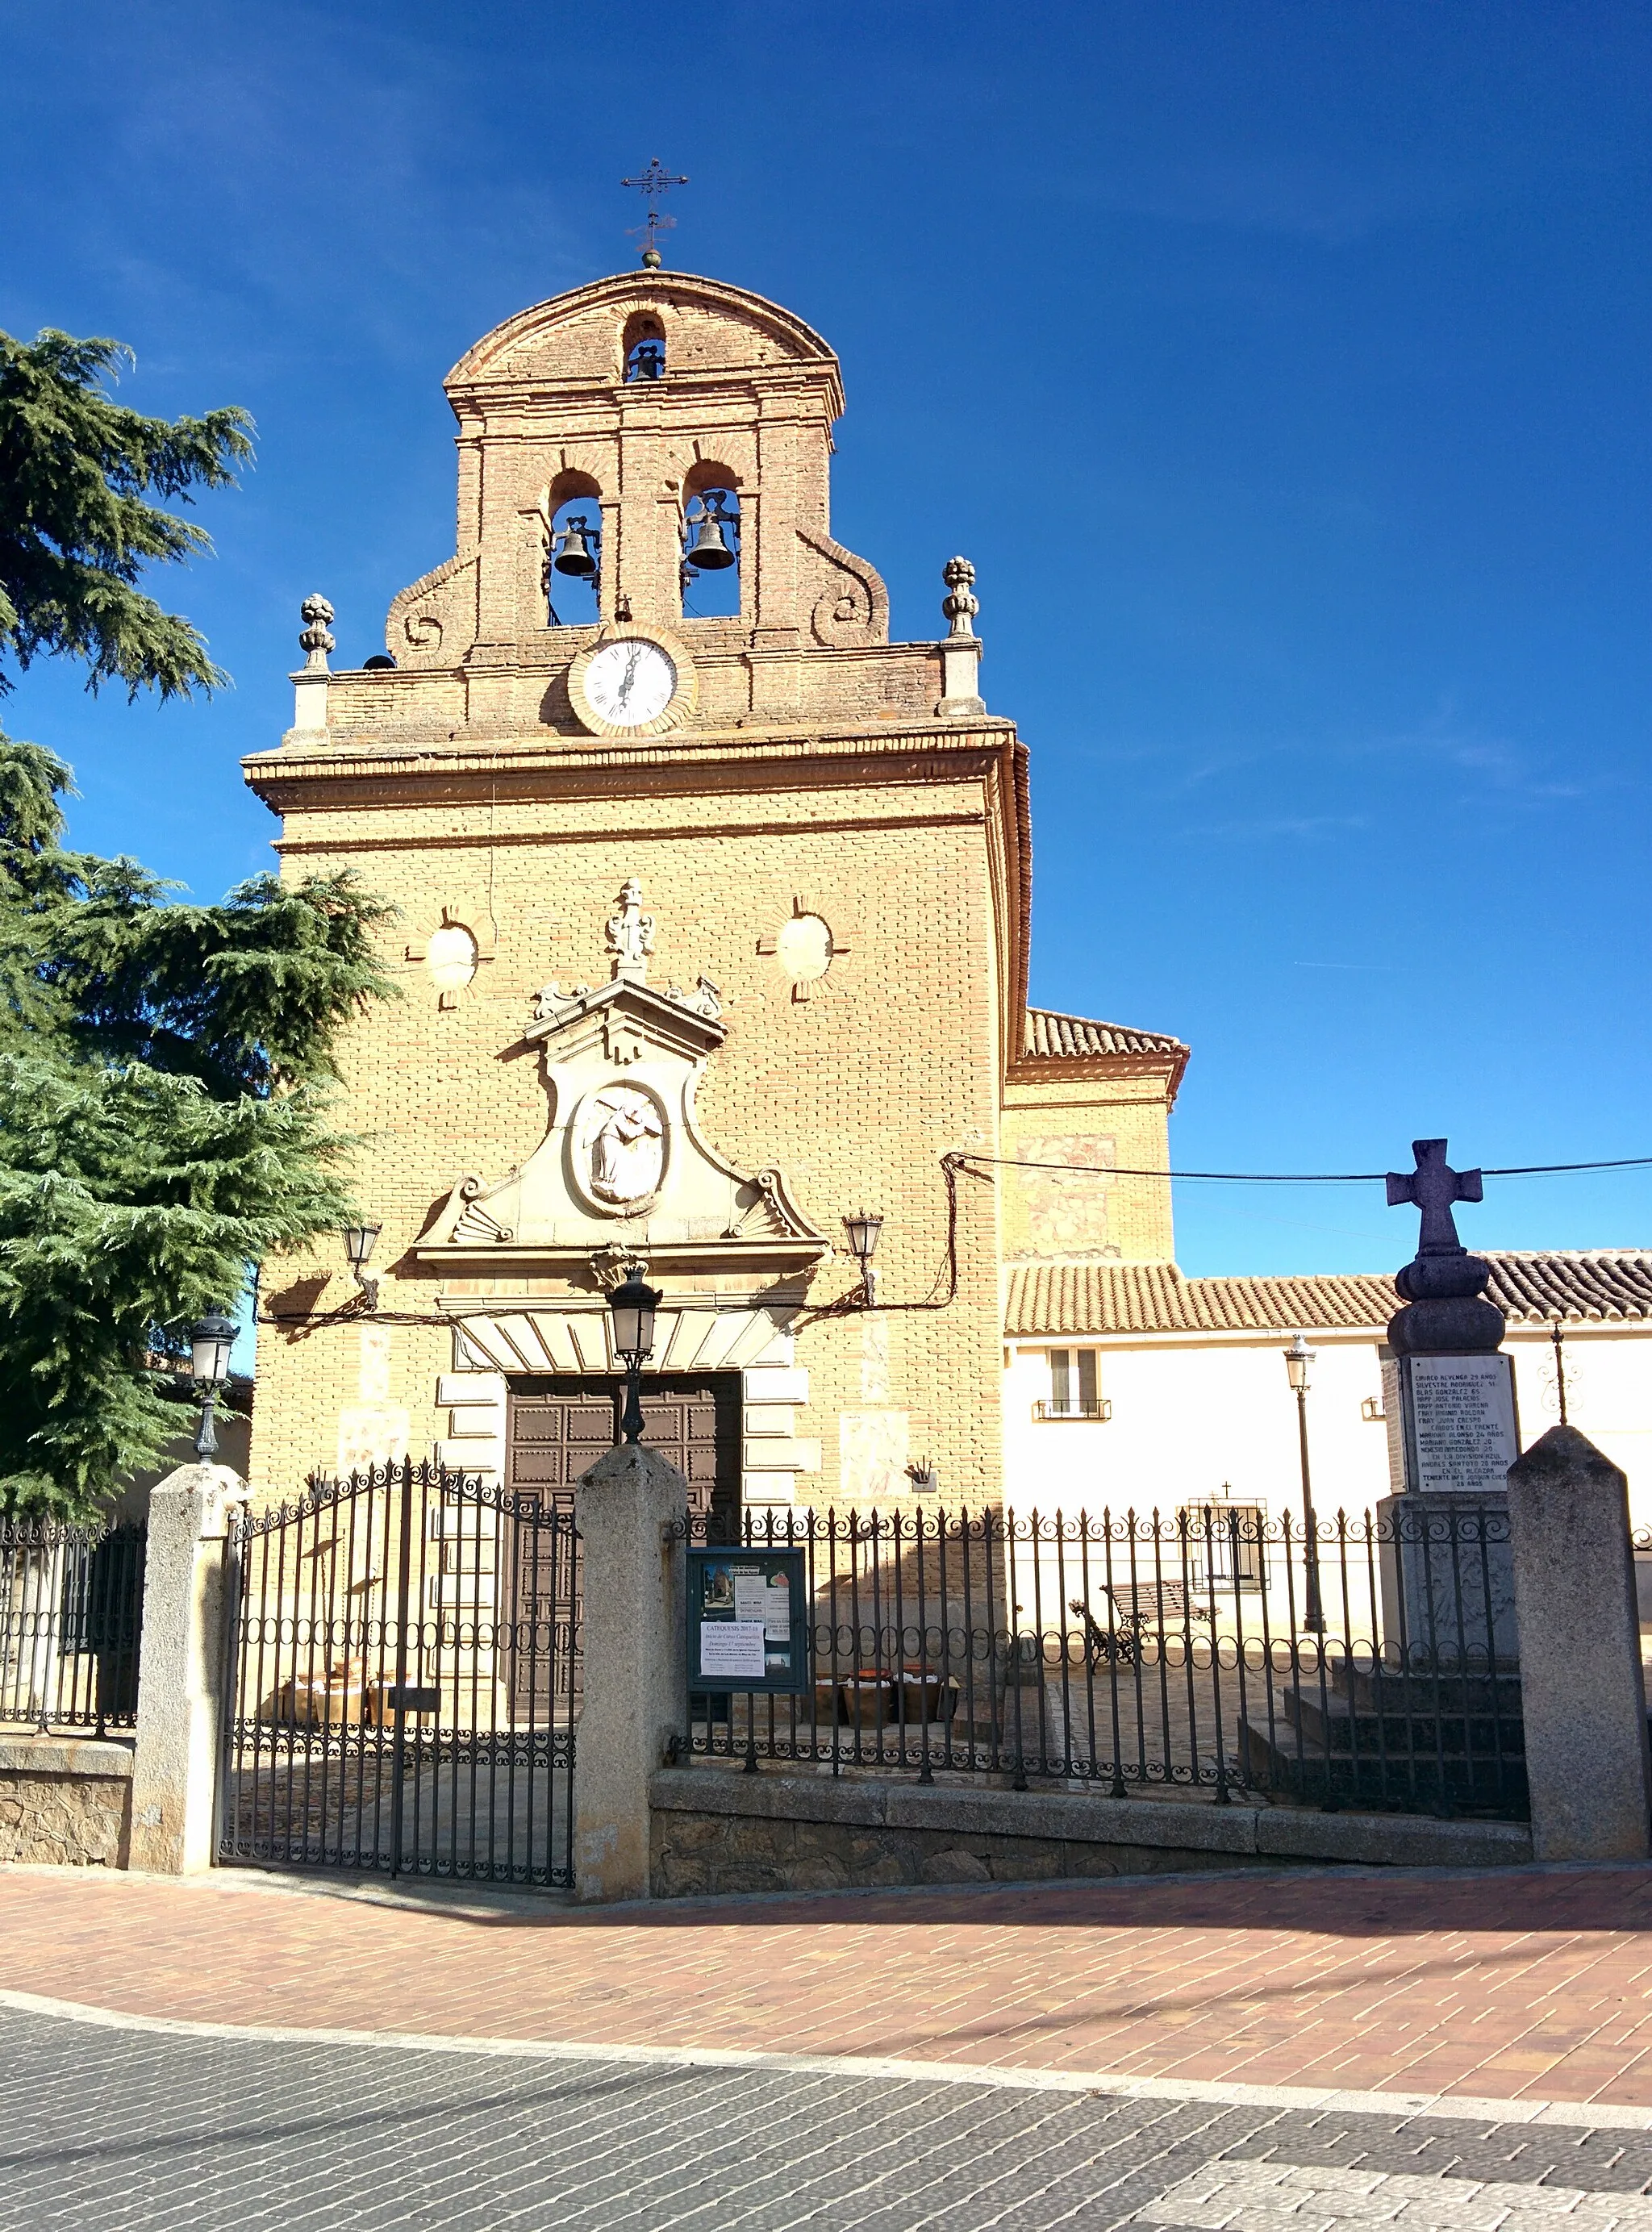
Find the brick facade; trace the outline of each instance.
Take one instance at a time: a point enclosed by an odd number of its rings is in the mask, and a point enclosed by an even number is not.
[[[930,1457],[947,1496],[993,1497],[1001,1489],[1001,1265],[1032,1253],[1169,1256],[1168,1187],[1098,1180],[1078,1211],[1027,1180],[959,1182],[956,1297],[944,1309],[909,1309],[943,1281],[949,1218],[941,1156],[972,1148],[1160,1168],[1177,1063],[1160,1056],[1027,1057],[1025,1014],[1030,864],[1025,755],[1012,724],[945,691],[974,647],[889,644],[883,582],[828,532],[829,429],[843,406],[836,359],[795,317],[735,288],[647,270],[587,287],[522,314],[476,344],[446,383],[460,426],[457,553],[393,601],[385,637],[397,666],[334,674],[301,690],[300,726],[247,764],[248,781],[281,817],[284,873],[350,869],[401,911],[385,943],[403,996],[353,1028],[342,1059],[362,1212],[379,1223],[378,1319],[356,1316],[340,1249],[265,1266],[252,1470],[259,1496],[292,1492],[310,1471],[457,1440],[467,1462],[497,1466],[503,1385],[513,1370],[605,1362],[600,1279],[586,1260],[537,1260],[529,1243],[442,1261],[444,1205],[467,1174],[489,1188],[521,1166],[547,1132],[547,1074],[526,1034],[540,987],[607,984],[604,926],[628,877],[655,925],[650,987],[716,985],[724,1038],[704,1061],[695,1106],[699,1138],[736,1173],[774,1172],[819,1245],[813,1263],[772,1271],[732,1243],[655,1275],[673,1312],[670,1365],[745,1371],[748,1500],[861,1502],[904,1490],[907,1460]],[[544,578],[553,514],[571,492],[601,515],[603,622],[658,634],[694,672],[693,710],[662,735],[594,735],[569,687],[569,664],[599,631],[548,626]],[[737,490],[742,525],[740,619],[685,619],[677,587],[684,502],[714,484]],[[884,1213],[878,1313],[815,1314],[858,1288],[840,1219],[862,1205]],[[664,331],[665,377],[626,386],[623,350],[643,318]],[[830,926],[826,974],[800,978],[786,925],[801,912]],[[470,981],[443,982],[438,966],[456,925],[473,940]],[[647,1221],[614,1230],[649,1255]]]

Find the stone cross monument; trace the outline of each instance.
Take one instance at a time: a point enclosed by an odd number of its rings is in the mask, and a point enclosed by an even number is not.
[[[1413,1204],[1422,1212],[1418,1249],[1394,1280],[1402,1305],[1390,1322],[1383,1372],[1391,1492],[1380,1504],[1385,1630],[1413,1638],[1461,1631],[1461,1647],[1512,1663],[1517,1653],[1506,1523],[1506,1476],[1519,1452],[1511,1359],[1500,1352],[1506,1325],[1503,1312],[1484,1296],[1492,1267],[1461,1244],[1452,1213],[1456,1204],[1483,1199],[1482,1173],[1451,1168],[1444,1139],[1413,1142],[1415,1169],[1386,1177],[1389,1205]]]

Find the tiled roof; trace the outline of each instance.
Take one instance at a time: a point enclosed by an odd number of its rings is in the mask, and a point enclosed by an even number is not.
[[[1390,1276],[1381,1275],[1188,1277],[1172,1262],[1091,1262],[1020,1264],[1010,1268],[1004,1332],[1010,1337],[1156,1333],[1381,1329],[1399,1306]],[[1571,1322],[1652,1320],[1652,1253],[1633,1250],[1487,1254],[1493,1268],[1488,1294],[1515,1322],[1544,1323],[1559,1312]]]
[[[1129,1028],[1035,1008],[1027,1008],[1022,1059],[1073,1059],[1101,1054],[1167,1054],[1186,1057],[1188,1047],[1169,1035],[1134,1030]]]
[[[1569,1319],[1603,1321],[1652,1318],[1652,1252],[1623,1249],[1620,1250],[1502,1252],[1487,1255],[1493,1269],[1488,1295],[1515,1320],[1535,1322],[1552,1319],[1558,1310]]]

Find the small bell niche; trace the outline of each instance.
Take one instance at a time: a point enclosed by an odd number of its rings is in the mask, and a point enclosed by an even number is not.
[[[646,384],[664,378],[666,367],[666,341],[664,329],[660,319],[651,312],[635,314],[627,322],[623,335],[624,380],[626,385]]]

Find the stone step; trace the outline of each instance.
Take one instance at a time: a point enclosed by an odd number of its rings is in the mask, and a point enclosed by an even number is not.
[[[1243,1718],[1239,1724],[1241,1773],[1251,1788],[1301,1803],[1435,1808],[1447,1813],[1471,1813],[1514,1820],[1528,1818],[1529,1795],[1524,1760],[1506,1749],[1500,1759],[1489,1742],[1484,1752],[1462,1749],[1460,1723],[1455,1747],[1447,1742],[1448,1729],[1438,1730],[1413,1716],[1411,1733],[1415,1748],[1364,1746],[1337,1750],[1311,1744],[1305,1728],[1299,1755],[1293,1732],[1277,1722],[1271,1736],[1267,1726]]]
[[[1379,1711],[1355,1710],[1348,1701],[1331,1697],[1328,1709],[1318,1694],[1287,1690],[1280,1697],[1274,1723],[1276,1732],[1284,1723],[1299,1732],[1303,1748],[1311,1755],[1349,1755],[1373,1759],[1418,1756],[1480,1759],[1524,1755],[1524,1732],[1519,1711],[1460,1711],[1424,1710],[1414,1696],[1406,1704]]]

